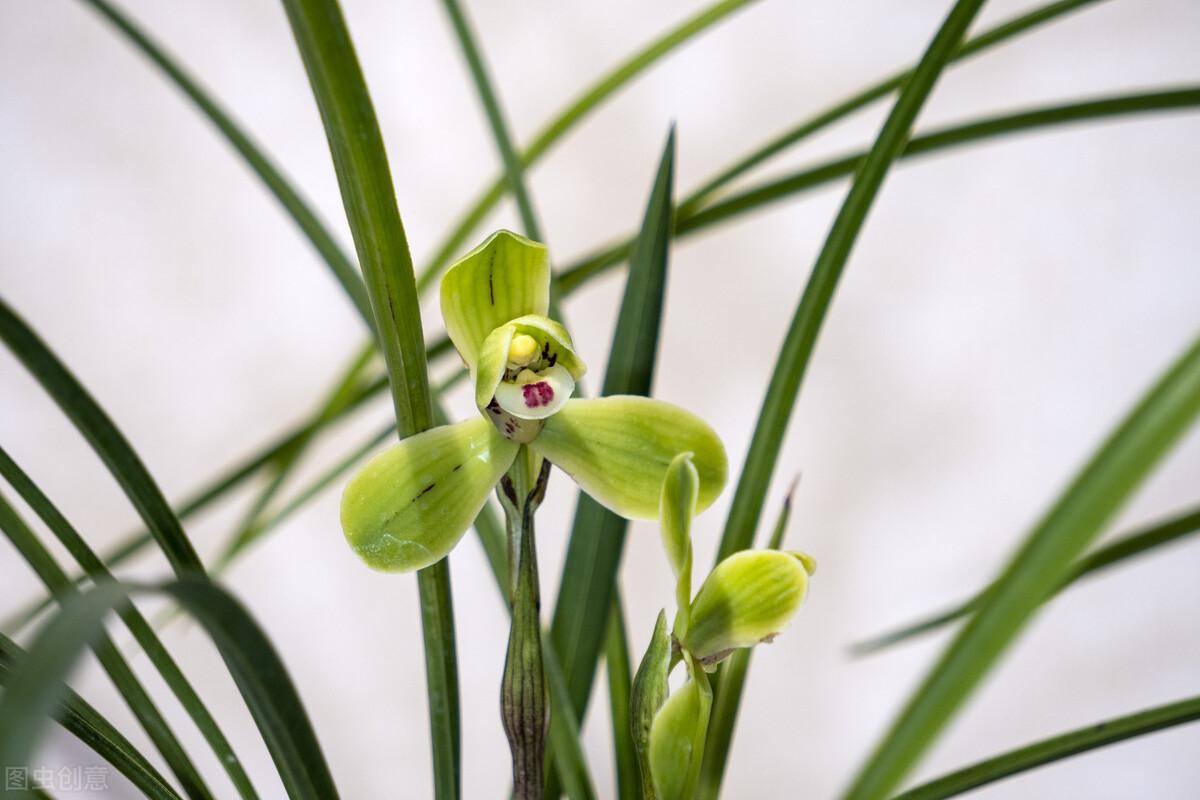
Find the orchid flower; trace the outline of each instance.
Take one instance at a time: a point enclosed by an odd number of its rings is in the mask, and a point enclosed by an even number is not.
[[[507,231],[499,231],[449,269],[441,282],[441,307],[448,335],[473,379],[479,417],[432,429],[408,438],[371,459],[347,485],[342,499],[341,522],[350,547],[373,569],[406,572],[426,567],[446,556],[473,522],[491,491],[514,462],[522,445],[561,469],[600,504],[628,519],[656,519],[659,513],[661,488],[671,461],[681,452],[690,452],[698,475],[697,506],[701,511],[715,500],[726,481],[726,457],[722,443],[706,422],[672,404],[642,397],[615,396],[598,399],[572,399],[574,388],[587,369],[562,324],[548,318],[550,270],[546,247]]]

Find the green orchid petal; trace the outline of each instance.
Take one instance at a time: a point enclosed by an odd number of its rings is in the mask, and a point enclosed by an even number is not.
[[[346,538],[357,554],[374,570],[404,572],[425,568],[447,555],[475,519],[491,491],[514,460],[519,446],[503,438],[486,419],[478,418],[436,428],[408,438],[371,459],[348,484],[342,497],[341,522]]]
[[[741,551],[723,560],[707,577],[691,604],[690,622],[682,645],[706,666],[712,666],[727,657],[734,649],[751,646],[771,639],[785,627],[801,605],[806,593],[812,559],[801,554],[771,550]]]
[[[695,795],[707,732],[712,700],[711,688],[703,670],[688,658],[689,680],[677,691],[670,696],[655,718],[650,734],[649,757],[656,800],[689,800]]]
[[[504,324],[491,331],[482,343],[474,369],[475,399],[476,405],[482,413],[490,405],[496,389],[505,374],[509,350],[513,338],[516,334],[516,328],[511,324]]]
[[[691,452],[698,477],[697,512],[705,510],[716,498],[725,484],[727,461],[723,445],[711,428],[699,418],[671,404],[643,397],[615,396],[592,400],[571,400],[556,414],[548,418],[540,435],[529,446],[569,474],[584,491],[613,512],[630,519],[656,519],[659,513],[661,488],[669,466],[679,452]]]
[[[677,614],[674,627],[676,638],[685,636],[690,614],[692,551],[690,535],[692,520],[695,513],[699,488],[699,477],[690,452],[678,454],[668,467],[662,489],[660,505],[660,530],[664,548],[677,580],[676,589]]]
[[[546,315],[549,302],[550,267],[545,246],[508,231],[502,230],[492,235],[480,246],[449,268],[441,283],[441,307],[448,335],[469,368],[475,368],[482,344],[490,332],[516,318],[531,314]]]

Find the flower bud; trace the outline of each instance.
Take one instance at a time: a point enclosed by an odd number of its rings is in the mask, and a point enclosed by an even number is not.
[[[711,688],[702,668],[688,660],[689,680],[678,690],[669,697],[655,718],[650,732],[649,757],[655,800],[689,800],[695,795],[707,732],[712,700]]]
[[[631,688],[630,715],[631,734],[641,774],[643,796],[653,798],[649,756],[649,744],[652,725],[657,714],[668,696],[668,677],[670,668],[671,648],[665,612],[660,610],[650,642],[639,666]]]
[[[805,555],[773,550],[740,551],[721,562],[707,577],[691,604],[690,620],[682,646],[706,666],[712,666],[727,657],[732,650],[769,641],[785,627],[799,607],[806,593],[809,572],[814,566],[812,560]]]

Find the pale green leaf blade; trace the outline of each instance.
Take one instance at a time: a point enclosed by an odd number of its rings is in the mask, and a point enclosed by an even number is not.
[[[1200,530],[1200,508],[1194,508],[1189,511],[1139,531],[1125,535],[1104,546],[1098,548],[1077,562],[1069,575],[1055,591],[1055,595],[1065,590],[1077,581],[1114,566],[1126,564],[1127,560],[1158,551],[1159,547],[1178,542]],[[851,652],[856,655],[867,655],[940,628],[964,617],[976,610],[986,594],[985,589],[963,603],[905,626],[851,646]]]
[[[457,0],[443,0],[443,5],[446,9],[478,93],[503,165],[508,189],[515,199],[526,235],[535,240],[543,240],[540,228],[523,175],[523,165],[514,145],[495,90],[466,16]]]

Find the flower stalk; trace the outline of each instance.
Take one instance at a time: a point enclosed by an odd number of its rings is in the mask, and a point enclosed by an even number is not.
[[[518,800],[539,800],[542,796],[545,753],[549,719],[549,703],[543,661],[540,615],[540,596],[534,527],[534,514],[544,498],[549,475],[550,462],[535,455],[528,447],[522,447],[508,473],[501,479],[497,492],[506,515],[509,550],[511,625],[501,690],[502,722],[512,753],[514,797]]]

